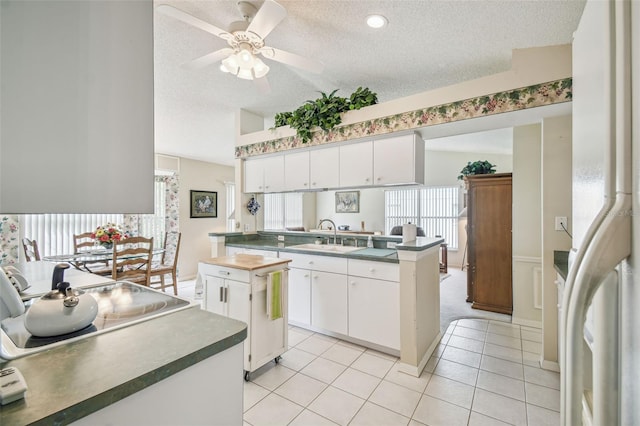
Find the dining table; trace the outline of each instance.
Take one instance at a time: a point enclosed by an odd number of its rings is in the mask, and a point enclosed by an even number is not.
[[[96,248],[95,249],[87,250],[76,253],[48,256],[44,256],[41,260],[52,262],[63,262],[68,263],[77,269],[83,271],[93,273],[91,269],[90,265],[102,264],[104,265],[113,260],[113,249]],[[118,256],[119,259],[143,257],[146,254],[129,254]],[[152,251],[152,257],[164,254],[164,248],[154,248]]]

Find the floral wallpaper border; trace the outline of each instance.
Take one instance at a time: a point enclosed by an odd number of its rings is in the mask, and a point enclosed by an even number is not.
[[[19,217],[16,215],[4,215],[0,217],[0,265],[14,264],[18,262],[19,254],[18,252],[19,248]]]
[[[235,152],[235,158],[244,158],[269,153],[273,153],[306,146],[313,146],[370,136],[387,134],[393,132],[413,129],[520,110],[572,101],[572,77],[520,88],[430,107],[337,127],[328,132],[319,130],[314,133],[311,140],[305,144],[296,136],[282,138],[236,147]]]

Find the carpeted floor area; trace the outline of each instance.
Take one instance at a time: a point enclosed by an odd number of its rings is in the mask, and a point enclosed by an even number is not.
[[[449,267],[447,274],[441,274],[440,291],[440,314],[441,322],[440,327],[443,334],[452,321],[463,318],[476,318],[497,320],[511,323],[511,316],[477,309],[471,309],[471,303],[466,303],[467,285],[467,271]]]

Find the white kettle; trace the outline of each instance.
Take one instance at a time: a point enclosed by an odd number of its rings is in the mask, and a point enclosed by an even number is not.
[[[25,315],[24,326],[35,337],[50,337],[74,332],[83,329],[92,323],[98,314],[98,305],[94,297],[80,289],[73,289],[68,282],[55,283],[57,277],[61,278],[68,265],[57,265],[54,274],[54,280],[55,289],[38,299],[30,306]]]

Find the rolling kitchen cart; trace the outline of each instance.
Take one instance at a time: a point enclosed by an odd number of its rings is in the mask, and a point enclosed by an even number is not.
[[[237,254],[233,256],[218,257],[199,262],[198,269],[199,280],[203,283],[204,292],[203,299],[203,308],[209,311],[248,323],[247,337],[244,343],[244,377],[248,382],[251,373],[272,360],[278,363],[281,354],[288,350],[287,280],[288,276],[287,264],[292,260],[245,254]],[[270,274],[280,272],[280,292],[278,300],[271,297],[268,301],[267,288]],[[272,308],[271,303],[280,303],[275,315],[268,313],[268,308]]]

